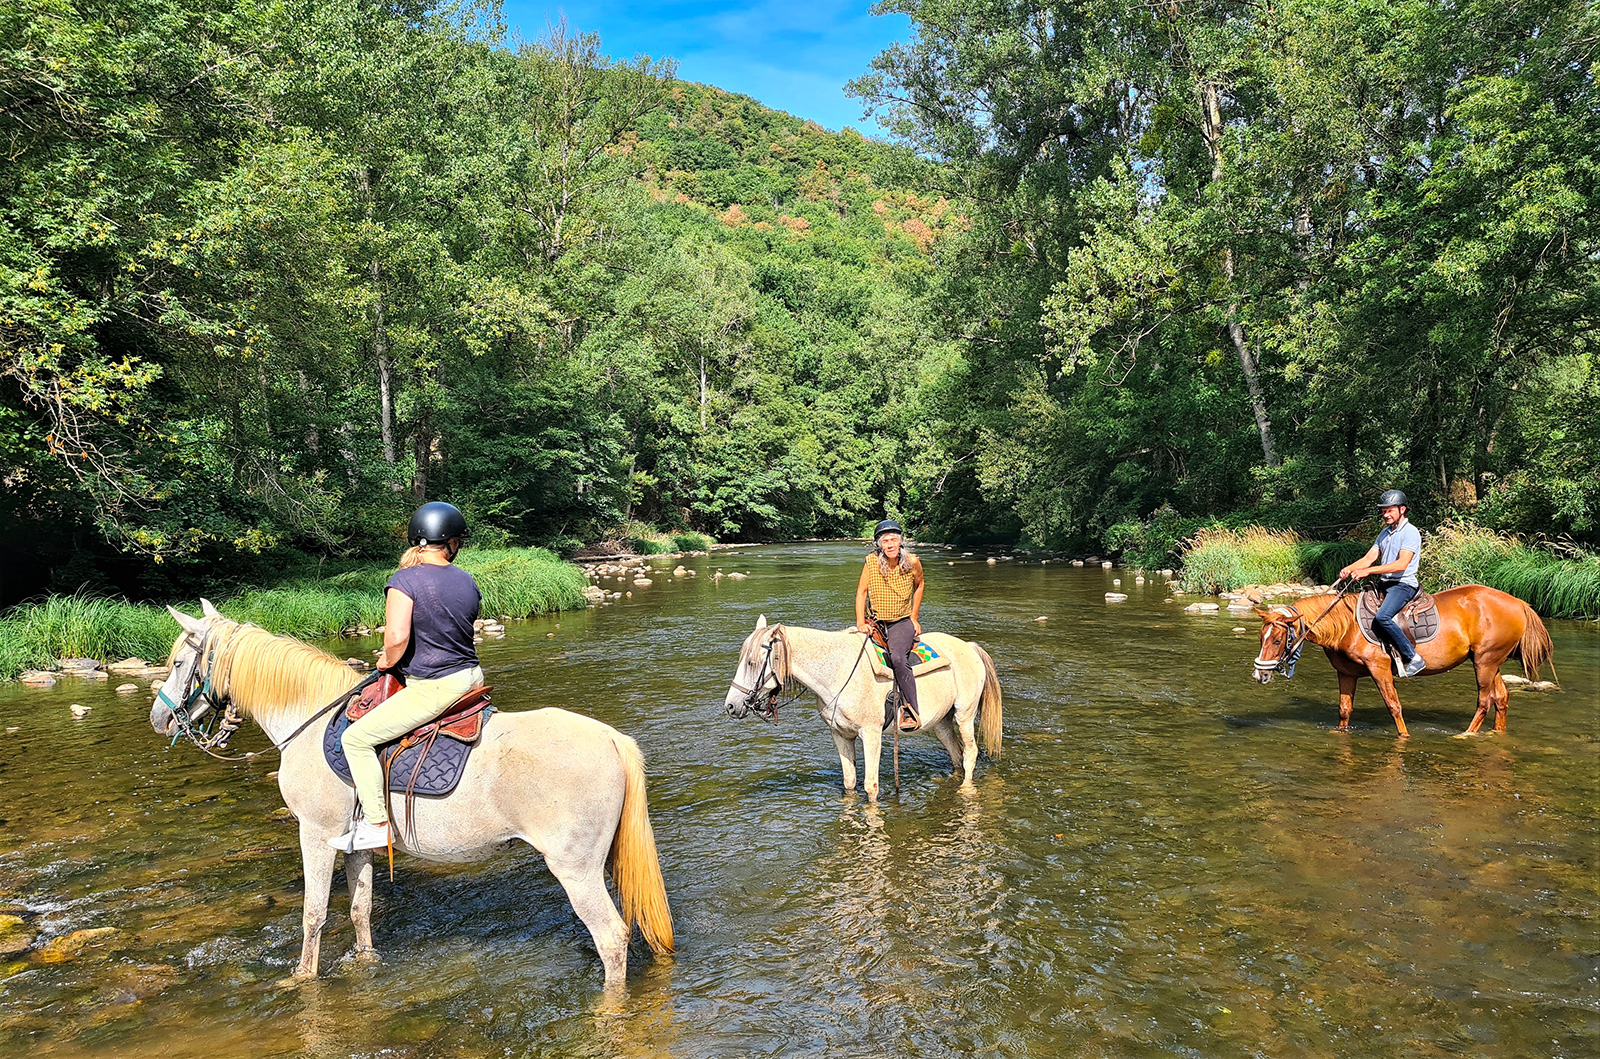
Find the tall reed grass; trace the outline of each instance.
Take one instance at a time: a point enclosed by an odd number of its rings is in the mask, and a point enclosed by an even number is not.
[[[1425,538],[1421,573],[1425,587],[1445,588],[1468,584],[1485,584],[1525,600],[1544,617],[1600,619],[1600,556],[1568,545],[1531,545],[1519,538],[1465,523],[1448,523]]]
[[[1237,529],[1219,526],[1202,529],[1191,538],[1184,550],[1181,582],[1186,592],[1205,593],[1233,590],[1247,585],[1297,580],[1304,575],[1300,552],[1304,542],[1292,531],[1252,527]]]
[[[8,679],[25,669],[47,667],[61,657],[88,657],[111,661],[132,655],[155,661],[166,658],[179,627],[163,607],[82,595],[60,596],[16,607],[0,618],[0,679]],[[325,578],[303,577],[213,602],[230,618],[254,623],[273,632],[305,639],[326,639],[354,626],[382,624],[384,612],[383,587],[395,567],[387,564],[366,564]],[[458,564],[479,582],[485,616],[522,617],[585,607],[583,592],[587,582],[581,570],[543,549],[469,549],[458,555]],[[187,613],[199,613],[197,604],[178,604]]]

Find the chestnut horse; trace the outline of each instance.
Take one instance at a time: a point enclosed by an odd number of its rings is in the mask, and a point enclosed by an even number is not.
[[[1491,707],[1496,708],[1495,732],[1506,731],[1508,692],[1498,669],[1508,657],[1517,656],[1531,679],[1536,679],[1540,668],[1551,660],[1552,642],[1537,612],[1520,599],[1487,586],[1471,585],[1435,593],[1440,629],[1432,640],[1416,648],[1428,666],[1422,675],[1440,674],[1471,658],[1478,685],[1477,712],[1463,735],[1477,733]],[[1305,642],[1321,646],[1338,674],[1340,691],[1340,731],[1348,731],[1357,679],[1368,675],[1375,681],[1401,737],[1408,736],[1387,650],[1368,642],[1357,625],[1354,594],[1308,596],[1296,606],[1279,605],[1257,612],[1263,619],[1260,648],[1254,663],[1255,678],[1264,685],[1279,671],[1290,677]]]

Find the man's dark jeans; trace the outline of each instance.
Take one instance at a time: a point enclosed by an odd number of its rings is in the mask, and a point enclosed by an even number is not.
[[[1394,618],[1412,599],[1419,589],[1415,586],[1395,583],[1382,586],[1385,592],[1384,598],[1374,618],[1373,631],[1380,639],[1388,642],[1398,650],[1404,663],[1408,663],[1417,655],[1410,641]]]

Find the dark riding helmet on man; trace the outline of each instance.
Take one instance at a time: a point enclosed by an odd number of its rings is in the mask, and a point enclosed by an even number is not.
[[[874,531],[873,538],[875,542],[886,534],[893,533],[904,536],[905,532],[902,526],[894,520],[890,519],[886,519],[878,523]]]
[[[1394,506],[1409,508],[1409,502],[1405,493],[1398,489],[1389,489],[1382,493],[1378,499],[1377,506],[1380,510],[1387,507]]]
[[[443,544],[453,538],[464,538],[467,533],[467,523],[460,510],[453,505],[443,502],[430,502],[419,507],[412,516],[408,525],[407,538],[411,545]]]

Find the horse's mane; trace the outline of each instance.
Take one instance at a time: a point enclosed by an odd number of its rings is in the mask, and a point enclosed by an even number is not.
[[[1348,594],[1342,597],[1329,594],[1304,597],[1296,603],[1296,609],[1307,623],[1308,634],[1316,643],[1336,643],[1346,635],[1355,619],[1355,597]]]
[[[260,628],[216,618],[212,633],[222,645],[212,673],[212,681],[219,698],[230,697],[240,710],[266,725],[279,720],[296,721],[309,710],[325,705],[357,683],[360,677],[345,664],[327,652],[294,639],[274,635]]]

